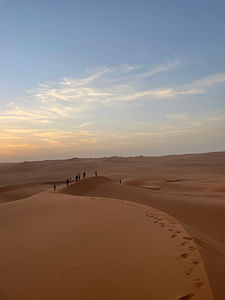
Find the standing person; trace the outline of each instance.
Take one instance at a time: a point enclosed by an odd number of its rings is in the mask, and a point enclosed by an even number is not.
[[[69,181],[68,177],[66,180],[66,184],[68,188]]]
[[[121,185],[122,181],[120,178],[120,183]]]
[[[84,173],[83,171],[83,179],[85,179],[86,175],[85,171]]]
[[[95,171],[95,176],[97,176],[97,171]]]
[[[56,189],[56,184],[54,184],[54,192]]]

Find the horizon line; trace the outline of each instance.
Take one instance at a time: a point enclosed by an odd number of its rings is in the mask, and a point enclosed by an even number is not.
[[[113,155],[109,156],[89,157],[78,157],[62,158],[50,159],[34,160],[30,160],[12,161],[0,162],[0,164],[6,164],[33,163],[43,162],[56,161],[66,161],[78,159],[82,160],[83,159],[100,159],[119,158],[160,158],[172,156],[187,156],[196,155],[203,154],[201,155],[220,153],[225,153],[225,150],[221,150],[219,151],[213,151],[201,152],[181,153],[171,153],[160,155],[145,155],[141,154],[137,155]]]

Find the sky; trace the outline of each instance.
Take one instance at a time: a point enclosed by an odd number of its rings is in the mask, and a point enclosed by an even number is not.
[[[185,153],[193,153],[225,150],[225,0],[219,0],[146,0],[116,0],[112,1],[104,0],[63,0],[0,0],[0,162],[87,157],[151,155],[161,155]]]

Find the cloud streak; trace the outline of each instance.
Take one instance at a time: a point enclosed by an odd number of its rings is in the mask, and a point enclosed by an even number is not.
[[[122,85],[119,81],[125,81],[119,75],[116,82],[112,83],[109,78],[104,78],[104,74],[112,72],[116,73],[116,69],[103,71],[87,78],[87,80],[82,79],[82,84],[79,79],[75,80],[63,78],[64,79],[53,86],[41,87],[34,91],[33,92],[33,97],[40,103],[52,107],[48,107],[49,115],[59,117],[68,117],[70,111],[72,114],[80,113],[84,111],[87,111],[94,106],[99,105],[107,106],[122,103],[146,100],[168,99],[186,96],[204,94],[208,93],[210,89],[217,87],[225,83],[225,73],[211,75],[189,83],[178,86],[167,86],[159,88],[146,89],[142,87],[141,78],[151,76],[159,72],[167,71],[171,68],[169,66],[159,67],[147,73],[132,73],[133,69],[126,71],[130,75]],[[98,87],[98,84],[94,84],[95,79],[99,78],[101,75],[101,85],[104,87]]]
[[[138,75],[138,77],[142,78],[149,77],[150,77],[157,74],[157,73],[166,72],[170,71],[170,70],[180,66],[180,60],[179,60],[176,58],[175,60],[167,62],[166,64],[162,64],[157,66],[152,69]]]
[[[121,143],[139,139],[149,138],[156,139],[167,136],[170,134],[191,133],[193,128],[198,128],[205,123],[200,120],[190,119],[186,113],[173,113],[169,112],[163,114],[164,120],[157,122],[147,122],[140,117],[138,128],[130,127],[128,123],[123,126],[122,132],[112,131],[106,125],[108,116],[100,116],[103,125],[100,130],[95,127],[95,112],[105,107],[116,107],[121,105],[127,108],[131,103],[144,105],[150,101],[172,101],[182,99],[189,99],[194,95],[204,95],[224,86],[225,80],[225,73],[214,74],[189,82],[179,85],[162,85],[154,86],[151,81],[155,75],[173,70],[181,66],[181,62],[176,59],[165,64],[161,64],[152,68],[148,68],[144,66],[130,66],[125,64],[115,67],[102,67],[87,73],[79,78],[70,78],[64,77],[54,82],[47,82],[41,83],[34,89],[27,92],[26,104],[11,103],[0,111],[0,127],[1,133],[0,138],[2,142],[1,149],[16,149],[15,145],[19,144],[18,149],[29,149],[45,147],[80,147],[80,145],[93,145],[104,142],[111,143],[111,139]],[[208,116],[207,122],[216,124],[224,120],[223,116]]]
[[[38,88],[28,92],[33,104],[30,107],[11,105],[1,112],[0,117],[0,123],[14,120],[15,121],[48,124],[60,119],[82,119],[83,114],[87,114],[94,108],[101,106],[112,106],[120,104],[125,104],[129,102],[140,102],[161,99],[176,99],[180,97],[203,94],[207,93],[212,89],[225,83],[225,73],[215,74],[178,86],[168,86],[157,88],[146,89],[143,85],[142,80],[149,76],[153,76],[158,73],[167,71],[179,65],[179,61],[175,60],[164,65],[160,65],[146,72],[139,66],[133,66],[123,65],[113,68],[105,67],[98,70],[92,74],[86,77],[73,79],[65,77],[55,82],[39,84]],[[110,77],[113,73],[114,80]]]

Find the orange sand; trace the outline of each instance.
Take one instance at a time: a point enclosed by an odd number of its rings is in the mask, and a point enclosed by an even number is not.
[[[91,159],[75,159],[63,161],[54,161],[0,164],[0,232],[1,240],[0,263],[0,299],[154,299],[182,299],[213,299],[207,275],[216,300],[225,300],[224,280],[225,276],[225,194],[224,190],[225,174],[225,152],[217,153],[160,157],[113,158]],[[75,175],[86,171],[88,177],[93,176],[95,170],[104,176],[88,178],[63,190],[59,185],[67,177]],[[53,183],[58,181],[57,192],[47,192]],[[179,222],[162,212],[163,211],[176,218]],[[118,179],[122,179],[121,186]]]

